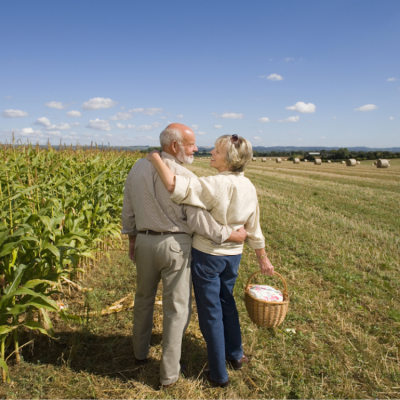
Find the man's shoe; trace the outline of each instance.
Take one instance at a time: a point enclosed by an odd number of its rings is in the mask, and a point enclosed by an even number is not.
[[[159,386],[159,390],[161,390],[169,388],[173,386],[178,382],[176,381],[170,384],[161,384],[160,382]]]
[[[138,365],[143,365],[147,363],[148,361],[148,359],[147,358],[140,360],[135,357],[135,364]]]
[[[240,360],[227,360],[229,365],[235,370],[239,370],[242,368],[243,364],[249,364],[250,361],[247,355],[244,354]]]
[[[223,388],[228,387],[230,383],[229,378],[226,382],[220,383],[212,381],[209,376],[209,369],[208,371],[207,369],[203,371],[203,374],[204,376],[211,385],[215,387],[219,387]]]

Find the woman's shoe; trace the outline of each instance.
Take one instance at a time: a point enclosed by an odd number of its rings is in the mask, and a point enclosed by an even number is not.
[[[135,364],[138,365],[143,365],[147,363],[148,361],[148,359],[147,358],[143,359],[140,360],[135,357]]]
[[[228,387],[230,383],[229,378],[226,382],[220,383],[212,381],[209,376],[209,370],[204,370],[203,373],[204,376],[212,386],[216,387],[220,387],[223,388]]]
[[[250,361],[247,355],[245,353],[240,360],[227,360],[228,364],[235,370],[240,370],[243,366],[243,364],[249,364]]]

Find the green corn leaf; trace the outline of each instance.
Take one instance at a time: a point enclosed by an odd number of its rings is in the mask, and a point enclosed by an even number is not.
[[[35,279],[33,280],[28,281],[24,284],[24,288],[29,288],[27,289],[33,288],[39,285],[40,284],[47,284],[50,286],[54,286],[58,283],[50,280],[40,279]]]
[[[32,330],[38,330],[42,333],[49,336],[49,332],[39,323],[35,321],[31,320],[23,323],[22,325]]]
[[[45,328],[48,332],[50,336],[54,336],[54,331],[52,323],[47,312],[43,307],[41,310],[40,308],[40,313],[42,314],[43,318],[44,326]]]
[[[11,293],[17,289],[21,281],[25,270],[26,270],[27,266],[28,265],[20,264],[16,269],[14,273],[13,281],[4,291],[4,292],[6,295],[10,293]]]
[[[52,231],[51,223],[51,219],[47,216],[43,215],[39,215],[39,217],[40,219],[49,231]]]
[[[2,311],[3,314],[16,315],[26,312],[29,307],[33,307],[37,309],[45,308],[46,310],[53,311],[58,311],[58,307],[56,305],[54,306],[47,301],[42,298],[38,297],[26,303],[22,304],[17,304],[11,308],[5,311]]]
[[[55,246],[51,244],[47,243],[46,242],[43,246],[43,249],[47,249],[58,258],[60,257],[60,253],[59,249]]]
[[[44,294],[33,291],[31,289],[25,288],[20,288],[3,296],[0,300],[0,310],[2,310],[10,299],[11,299],[15,296],[24,295],[29,295],[32,297],[27,299],[28,302],[32,298],[40,298],[50,306],[57,310],[57,304],[52,300],[47,297]]]
[[[36,185],[23,190],[14,195],[9,196],[3,199],[3,201],[6,200],[15,200],[21,196],[31,192],[33,190],[40,186]],[[19,188],[21,186],[19,185],[18,185]],[[15,185],[16,186],[17,188],[17,185]]]
[[[10,381],[8,367],[5,361],[1,359],[0,360],[0,367],[4,369],[6,373],[7,377],[7,382],[9,382]]]
[[[0,258],[5,256],[11,253],[12,253],[13,250],[19,246],[19,243],[17,242],[10,242],[12,243],[7,243],[2,246],[0,250]]]
[[[1,233],[0,234],[0,245],[1,247],[4,241],[5,241],[8,236],[8,232],[6,231]]]
[[[4,335],[7,334],[18,327],[18,325],[8,326],[10,325],[3,325],[1,326],[0,327],[0,335]]]

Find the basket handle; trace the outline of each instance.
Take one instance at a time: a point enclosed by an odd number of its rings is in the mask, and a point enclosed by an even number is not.
[[[282,281],[284,285],[284,289],[283,294],[284,296],[288,296],[287,285],[285,279],[279,274],[275,270],[273,275],[277,275]],[[249,287],[251,281],[254,276],[261,273],[261,271],[257,271],[253,273],[249,278],[245,288],[245,291],[248,291]]]

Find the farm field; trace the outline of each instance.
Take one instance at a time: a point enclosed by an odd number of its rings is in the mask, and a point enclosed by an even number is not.
[[[188,366],[189,376],[181,378],[176,386],[161,392],[156,390],[161,352],[162,315],[160,306],[156,304],[150,362],[144,366],[135,367],[131,347],[132,311],[126,311],[101,317],[99,311],[135,291],[135,269],[127,256],[126,249],[110,251],[110,258],[104,256],[91,270],[80,278],[79,285],[92,290],[86,292],[72,289],[63,300],[70,314],[81,314],[81,319],[62,320],[54,314],[52,322],[56,340],[32,331],[22,330],[20,337],[20,346],[34,338],[34,346],[28,345],[21,349],[21,361],[18,365],[10,357],[9,366],[11,381],[0,386],[0,397],[5,398],[370,398],[400,398],[400,256],[400,160],[392,160],[390,169],[376,169],[368,160],[353,168],[341,164],[281,163],[256,161],[251,163],[245,173],[257,187],[261,212],[261,225],[266,238],[267,252],[276,269],[286,280],[290,296],[289,310],[284,324],[274,329],[259,328],[250,321],[245,308],[243,289],[249,276],[259,268],[253,251],[245,247],[235,294],[240,315],[245,352],[252,357],[251,364],[240,371],[229,371],[231,385],[227,388],[211,388],[200,376],[207,361],[205,346],[199,329],[194,301],[192,320],[184,340],[182,362]],[[200,176],[213,174],[206,160],[196,159],[190,169]],[[259,278],[264,282],[272,282],[271,278]],[[274,280],[278,288],[282,284]]]

